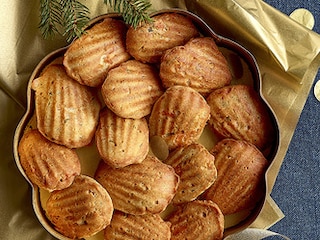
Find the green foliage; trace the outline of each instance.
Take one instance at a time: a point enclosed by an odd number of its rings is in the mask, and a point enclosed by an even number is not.
[[[147,12],[150,7],[151,7],[151,3],[149,1],[145,0],[104,0],[105,3],[110,5],[114,10],[116,12],[121,13],[121,14],[123,18],[126,23],[132,25],[133,27],[137,27],[138,26],[140,22],[151,21],[151,20]]]
[[[61,1],[61,6],[63,10],[61,16],[62,16],[64,31],[63,35],[67,36],[67,41],[71,41],[75,36],[79,37],[83,32],[84,26],[88,23],[89,19],[88,14],[89,16],[89,9],[84,5],[78,1],[76,0],[67,0],[65,1]]]
[[[40,0],[40,20],[39,27],[44,38],[53,38],[57,34],[65,36],[67,41],[71,41],[74,37],[79,37],[83,32],[84,26],[88,23],[90,11],[86,6],[77,0]],[[150,21],[150,18],[147,12],[151,4],[148,0],[104,0],[104,3],[110,5],[114,11],[120,13],[126,23],[135,27],[144,21]]]
[[[51,37],[60,32],[58,28],[62,25],[61,16],[61,11],[60,0],[40,0],[40,21],[39,28],[41,29],[42,35],[46,38]]]

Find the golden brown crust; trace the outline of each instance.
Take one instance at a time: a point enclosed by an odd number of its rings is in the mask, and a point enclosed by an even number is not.
[[[188,146],[178,148],[170,154],[168,158],[164,162],[170,165],[174,168],[176,173],[180,176],[180,181],[178,189],[173,201],[174,204],[179,204],[190,201],[194,200],[207,189],[212,185],[217,177],[217,171],[214,164],[214,156],[210,154],[206,148],[199,144],[193,144]]]
[[[245,141],[230,139],[224,139],[217,144],[212,150],[211,152],[215,157],[215,164],[218,172],[218,176],[215,182],[205,193],[205,198],[213,201],[218,204],[222,212],[226,215],[235,213],[244,210],[249,210],[255,207],[257,202],[261,200],[263,189],[263,182],[264,176],[268,163],[262,153],[253,145]]]
[[[136,215],[140,215],[154,213],[159,213],[163,211],[171,201],[176,193],[179,182],[179,177],[174,171],[172,167],[163,163],[154,157],[148,155],[142,163],[138,164],[134,164],[118,169],[113,169],[103,162],[100,163],[95,174],[95,179],[105,187],[109,193],[113,201],[115,209],[119,210],[123,212]]]
[[[185,146],[196,142],[200,136],[210,116],[210,109],[204,98],[197,92],[191,88],[182,86],[174,86],[166,90],[166,91],[155,103],[149,119],[149,128],[151,137],[158,136],[164,139],[170,150],[180,146]]]
[[[180,205],[170,218],[168,219],[171,224],[171,239],[174,240],[197,239],[200,240],[220,240],[223,238],[224,224],[224,217],[222,213],[217,204],[211,201],[201,200],[195,200],[195,201]]]
[[[160,67],[160,76],[164,86],[167,88],[176,85],[188,86],[194,89],[200,93],[206,95],[213,91],[213,90],[230,84],[232,77],[228,64],[225,58],[218,48],[213,38],[206,37],[193,38],[183,46],[178,46],[166,51],[162,57]]]
[[[89,176],[81,175],[76,177],[72,185],[65,189],[52,192],[47,201],[46,208],[46,212],[47,216],[54,226],[57,231],[70,238],[75,239],[79,239],[91,236],[104,229],[108,225],[110,224],[113,212],[113,205],[110,197],[108,193],[99,183]]]
[[[150,113],[154,103],[163,93],[158,72],[155,67],[135,60],[130,60],[109,71],[108,75],[102,86],[101,90],[104,101],[108,107],[110,109],[119,116],[125,118],[131,118],[138,119],[146,116]]]
[[[88,86],[95,87],[101,85],[104,80],[109,69],[110,69],[129,59],[130,55],[126,51],[125,44],[126,26],[122,21],[110,18],[105,18],[103,22],[96,24],[80,37],[73,42],[65,53],[63,63],[66,68],[68,75],[80,83]]]
[[[116,168],[123,167],[135,163],[139,163],[143,161],[148,153],[149,149],[149,131],[146,119],[143,118],[139,119],[127,119],[119,117],[106,107],[100,114],[100,118],[96,133],[96,142],[97,148],[103,160],[111,166]]]
[[[100,103],[92,90],[87,87],[80,84],[69,77],[66,73],[62,65],[50,65],[42,75],[42,76],[32,81],[32,88],[35,92],[35,102],[37,121],[37,126],[40,132],[48,139],[56,143],[64,145],[70,148],[75,148],[82,147],[90,143],[94,135],[98,121],[100,109]]]
[[[245,85],[233,85],[231,86],[227,86],[216,90],[211,93],[207,99],[209,105],[211,110],[211,117],[209,122],[215,131],[222,136],[226,138],[232,138],[247,141],[257,146],[261,150],[263,150],[269,146],[274,140],[274,129],[268,112],[266,107],[259,96],[252,87]]]
[[[104,231],[104,239],[121,240],[125,239],[128,240],[134,240],[139,239],[144,240],[157,239],[166,240],[170,240],[171,234],[170,227],[170,223],[166,222],[157,214],[136,215],[132,215],[116,211],[113,216],[111,223]]]
[[[20,158],[20,162],[26,174],[31,181],[38,186],[49,191],[58,190],[68,187],[71,185],[75,177],[80,174],[81,168],[79,158],[75,151],[64,146],[56,144],[44,138],[38,130],[30,130],[24,134],[19,143],[18,150]]]
[[[199,35],[199,32],[190,19],[182,15],[174,13],[165,13],[152,17],[153,22],[143,24],[136,28],[131,27],[128,29],[126,42],[127,50],[134,58],[143,62],[155,63],[159,63],[161,57],[165,50],[169,49],[176,46],[185,44],[190,39]]]

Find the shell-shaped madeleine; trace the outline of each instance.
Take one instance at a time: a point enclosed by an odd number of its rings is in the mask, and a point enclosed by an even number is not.
[[[192,39],[184,45],[175,47],[166,51],[161,60],[160,69],[160,75],[163,85],[167,88],[175,85],[179,85],[191,87],[200,93],[206,95],[213,91],[213,90],[230,84],[232,78],[227,61],[215,43],[214,39],[207,37],[201,37]]]
[[[223,238],[224,226],[224,216],[221,211],[218,205],[212,201],[200,200],[196,200],[191,202],[183,204],[178,206],[177,209],[168,220],[171,224],[171,239],[174,240],[196,239],[201,240],[220,240]]]
[[[49,191],[58,190],[68,187],[71,185],[75,177],[80,174],[81,168],[78,156],[74,150],[61,145],[56,144],[44,138],[38,130],[31,130],[26,132],[25,132],[19,143],[18,150],[20,158],[20,162],[26,174],[31,181],[38,186]]]
[[[191,201],[196,199],[196,198],[213,184],[217,176],[217,171],[214,164],[214,156],[210,154],[208,150],[203,146],[199,144],[193,144],[188,146],[175,149],[164,162],[170,165],[174,168],[176,173],[180,176],[180,181],[178,189],[173,201],[174,204],[178,204]]]
[[[82,147],[90,143],[95,132],[95,129],[98,123],[100,108],[100,103],[92,90],[85,86],[80,84],[72,79],[67,75],[63,66],[61,65],[50,65],[40,77],[35,79],[32,83],[32,88],[35,92],[35,103],[37,122],[37,127],[44,136],[53,142],[64,145],[70,148],[77,148]]]
[[[213,201],[218,204],[224,215],[232,214],[244,210],[249,210],[255,207],[255,204],[261,199],[263,192],[263,181],[268,162],[260,151],[253,145],[245,141],[230,139],[224,139],[216,144],[211,152],[215,157],[215,164],[218,172],[218,176],[215,182],[204,194],[205,198]]]
[[[136,215],[140,215],[153,213],[153,214],[162,212],[172,200],[177,190],[179,182],[179,177],[171,166],[165,164],[156,158],[148,155],[142,163],[129,165],[123,168],[113,169],[105,163],[101,162],[96,171],[95,178],[99,182],[106,188],[110,195],[114,204],[114,208],[123,212]]]
[[[104,231],[104,239],[121,240],[125,239],[128,240],[134,240],[139,239],[144,240],[157,239],[166,240],[170,240],[171,234],[170,228],[170,224],[162,219],[159,214],[155,214],[135,215],[127,214],[119,211],[115,211],[111,223]]]
[[[121,118],[106,107],[100,114],[100,118],[96,133],[96,142],[97,148],[103,160],[109,165],[116,168],[123,167],[135,163],[139,163],[144,160],[149,151],[149,131],[146,119],[142,118],[138,119]]]
[[[74,239],[80,239],[91,236],[104,229],[108,225],[110,224],[114,209],[113,206],[112,201],[108,193],[97,181],[90,177],[85,175],[78,175],[71,186],[62,190],[52,192],[49,197],[46,204],[46,214],[48,218],[54,226],[54,228],[65,236]]]
[[[145,23],[141,25],[136,28],[130,27],[127,33],[126,44],[128,52],[136,59],[142,62],[159,63],[161,57],[165,50],[169,49],[176,46],[185,44],[190,39],[199,35],[199,33],[197,29],[191,20],[187,17],[179,14],[173,13],[164,13],[153,17],[152,18],[153,21],[149,23]]]
[[[98,23],[89,29],[80,37],[73,42],[65,53],[63,63],[66,68],[68,75],[80,83],[92,87],[96,87],[102,84],[109,70],[110,69],[129,59],[130,55],[126,52],[125,43],[125,38],[127,29],[125,24],[122,21],[111,18],[106,18],[100,23]]]
[[[164,139],[170,149],[195,143],[199,138],[210,116],[210,109],[204,98],[197,92],[190,87],[178,86],[174,86],[167,89],[165,92],[156,102],[151,113],[149,121],[150,136],[158,136]]]
[[[211,110],[210,124],[216,132],[225,138],[231,138],[248,141],[256,146],[261,150],[264,150],[272,144],[275,138],[275,131],[271,121],[271,119],[266,107],[262,100],[252,87],[245,85],[231,85],[215,90],[208,96],[207,101]]]
[[[130,60],[111,70],[110,70],[102,86],[101,92],[106,105],[119,116],[126,118],[131,118],[138,119],[146,116],[150,113],[154,103],[163,93],[158,72],[152,65],[142,63],[136,60]]]

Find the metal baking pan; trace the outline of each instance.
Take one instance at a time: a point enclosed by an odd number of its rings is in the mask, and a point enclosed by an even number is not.
[[[153,16],[164,13],[172,12],[181,14],[191,18],[203,36],[208,36],[214,38],[219,48],[227,58],[233,74],[233,84],[241,83],[252,85],[263,100],[268,108],[271,119],[273,120],[276,138],[273,145],[266,156],[270,166],[277,153],[279,144],[279,133],[278,122],[271,108],[262,95],[261,90],[261,78],[259,69],[256,61],[253,55],[247,50],[236,42],[222,36],[218,35],[198,16],[190,12],[179,9],[167,9],[150,14]],[[33,208],[38,219],[45,229],[51,234],[58,239],[69,239],[64,236],[55,230],[53,226],[47,218],[45,212],[45,201],[48,196],[44,191],[30,181],[24,171],[20,163],[18,151],[18,144],[25,130],[29,128],[36,128],[35,111],[35,105],[34,93],[31,89],[31,84],[34,79],[38,77],[44,68],[51,62],[63,56],[68,46],[66,46],[47,55],[37,66],[30,77],[27,92],[27,110],[17,126],[14,138],[14,155],[17,166],[21,173],[29,183],[31,187]],[[267,189],[266,182],[264,178],[264,198],[257,204],[255,208],[239,220],[231,219],[232,224],[227,225],[224,233],[224,237],[242,230],[248,227],[258,216],[266,200],[266,193]],[[83,163],[81,172],[92,176],[100,158],[94,149],[91,147],[79,149],[80,160],[87,157],[85,156],[96,157],[96,161],[92,161],[90,166]],[[88,25],[87,29],[106,18],[113,18],[122,19],[118,14],[105,14],[93,19]],[[210,139],[208,140],[205,135],[202,138],[206,144],[213,145]],[[89,239],[102,239],[102,234],[96,234],[98,235]]]

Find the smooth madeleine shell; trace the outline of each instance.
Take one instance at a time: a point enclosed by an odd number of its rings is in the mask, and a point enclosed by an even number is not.
[[[176,85],[188,86],[194,89],[203,95],[207,95],[215,89],[228,85],[231,83],[232,76],[227,61],[215,43],[213,38],[205,37],[199,37],[192,39],[184,45],[175,47],[166,51],[161,60],[160,69],[160,76],[164,86],[167,88]]]
[[[218,205],[212,201],[202,200],[196,200],[191,202],[184,204],[178,206],[176,211],[172,214],[168,220],[171,224],[171,239],[174,240],[196,239],[201,240],[219,240],[223,239],[224,225],[224,216],[221,211]]]
[[[215,163],[218,173],[218,177],[212,186],[204,194],[205,198],[213,201],[218,204],[222,212],[226,215],[236,213],[242,210],[250,210],[254,208],[257,202],[261,200],[264,190],[263,185],[263,181],[268,162],[261,152],[253,145],[245,141],[230,139],[224,139],[216,144],[215,147],[210,151],[215,157]]]
[[[213,127],[214,131],[225,138],[231,138],[248,141],[256,146],[261,150],[263,150],[270,146],[275,141],[275,131],[269,114],[265,105],[260,97],[254,89],[247,85],[231,85],[215,90],[208,96],[207,101],[211,110],[211,115],[209,123]]]
[[[187,17],[179,14],[173,13],[165,13],[160,15],[152,17],[152,22],[143,24],[135,28],[131,27],[128,29],[126,43],[127,49],[130,54],[136,59],[142,62],[156,63],[160,62],[161,57],[165,50],[169,49],[176,46],[185,44],[190,39],[199,35],[199,32],[191,20]]]

